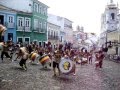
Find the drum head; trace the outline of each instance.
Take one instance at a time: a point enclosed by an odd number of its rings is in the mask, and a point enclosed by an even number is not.
[[[61,59],[61,60],[59,64],[60,71],[65,74],[68,74],[72,71],[73,67],[73,62],[71,60],[67,59]]]

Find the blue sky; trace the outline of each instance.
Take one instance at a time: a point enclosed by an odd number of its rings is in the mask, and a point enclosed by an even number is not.
[[[111,0],[38,0],[49,6],[50,8],[48,9],[48,13],[49,13],[60,16],[65,17],[74,22],[73,24],[74,28],[74,30],[77,25],[85,27],[84,28],[86,33],[87,32],[93,32],[98,34],[100,33],[101,19],[101,15],[104,11],[105,7],[110,1]],[[119,1],[119,5],[120,4],[120,0],[116,0],[114,0],[115,5]]]

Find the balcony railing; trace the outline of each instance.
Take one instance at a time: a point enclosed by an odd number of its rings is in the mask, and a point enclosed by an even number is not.
[[[10,23],[6,22],[5,25],[7,28],[15,28],[15,23]]]
[[[31,29],[33,28],[29,27],[21,26],[17,26],[17,31],[23,31],[24,30],[26,32],[31,32]]]
[[[39,28],[39,33],[45,33],[47,31],[44,29]]]
[[[58,40],[59,39],[58,36],[56,36],[48,35],[48,39],[54,40]]]

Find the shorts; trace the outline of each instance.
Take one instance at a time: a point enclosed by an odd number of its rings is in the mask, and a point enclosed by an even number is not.
[[[54,61],[53,62],[53,68],[57,68],[55,67],[59,68],[59,63],[58,63]]]

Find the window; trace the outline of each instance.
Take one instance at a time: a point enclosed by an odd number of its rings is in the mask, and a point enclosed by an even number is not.
[[[48,36],[50,36],[50,29],[48,32]]]
[[[15,27],[14,22],[14,16],[10,15],[8,15],[7,18],[7,27],[10,28],[14,28]]]
[[[39,25],[40,29],[42,29],[42,22],[40,20]]]
[[[58,38],[58,32],[57,30],[56,35]]]
[[[35,30],[38,29],[38,19],[34,19],[34,28]]]
[[[25,27],[30,27],[31,21],[30,23],[30,18],[25,18]]]
[[[54,30],[54,32],[54,39],[56,35],[55,32]]]
[[[45,22],[43,22],[43,29],[46,29],[47,27],[47,23]]]
[[[14,23],[14,16],[8,16],[8,22],[10,23]]]
[[[25,37],[25,40],[24,40],[26,44],[29,44],[30,40],[30,37]]]
[[[39,4],[39,13],[41,13],[42,9],[42,8]]]
[[[38,12],[38,4],[34,3],[34,11],[37,12]]]
[[[45,41],[44,43],[43,41],[43,47],[47,46],[46,45]]]
[[[17,39],[17,43],[18,42],[22,43],[23,42],[23,38],[22,37],[18,37]]]
[[[53,36],[53,30],[51,30],[51,36]]]
[[[39,42],[39,46],[42,46],[42,42],[40,40]]]
[[[13,33],[8,33],[8,40],[13,40]]]
[[[115,14],[113,13],[111,13],[111,19],[114,20],[115,18]]]
[[[20,27],[24,26],[24,18],[22,17],[18,17],[18,26]]]
[[[47,13],[47,12],[46,8],[43,8],[43,14],[46,15]]]

